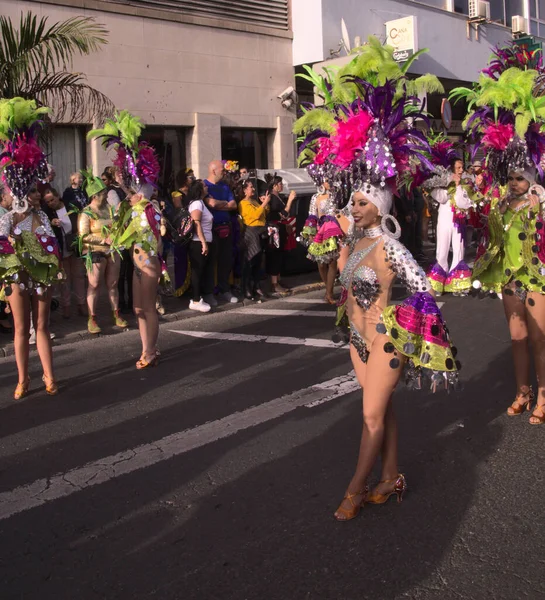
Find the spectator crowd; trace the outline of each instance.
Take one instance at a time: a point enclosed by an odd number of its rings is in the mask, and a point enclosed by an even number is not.
[[[176,174],[174,190],[155,190],[151,200],[161,212],[161,254],[172,275],[170,284],[158,286],[156,308],[160,314],[164,314],[162,295],[190,296],[189,309],[206,313],[221,303],[237,303],[244,298],[259,302],[269,295],[274,296],[286,291],[287,287],[280,279],[287,252],[295,247],[295,230],[289,217],[296,195],[294,191],[284,198],[282,179],[274,174],[266,175],[266,180],[257,179],[253,173],[231,161],[214,160],[210,163],[206,178],[197,180],[191,168],[183,168]],[[116,210],[125,197],[118,182],[117,168],[112,166],[105,168],[101,176],[105,189],[97,193],[87,188],[82,173],[74,172],[62,193],[54,167],[50,165],[47,180],[37,185],[33,193],[39,197],[42,209],[49,219],[59,244],[65,278],[57,285],[52,302],[52,309],[59,308],[64,319],[71,319],[74,313],[88,319],[88,331],[93,334],[101,333],[100,318],[96,318],[99,289],[104,284],[114,315],[114,326],[125,328],[128,324],[123,316],[133,311],[133,262],[128,251],[108,253],[108,238],[101,234],[105,224],[116,218]],[[9,310],[5,303],[0,303],[0,333],[12,333]],[[11,209],[11,196],[6,189],[1,192],[0,217]],[[31,343],[35,342],[31,328]],[[262,285],[268,278],[269,284]]]

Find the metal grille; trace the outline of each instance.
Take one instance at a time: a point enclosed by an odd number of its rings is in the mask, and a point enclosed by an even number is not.
[[[117,3],[121,4],[168,10],[190,16],[208,17],[233,21],[245,22],[251,25],[257,25],[276,29],[289,30],[288,7],[288,0],[112,0]]]

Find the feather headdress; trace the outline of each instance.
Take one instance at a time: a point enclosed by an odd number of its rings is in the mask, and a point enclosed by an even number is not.
[[[525,170],[533,167],[543,176],[541,161],[545,148],[545,135],[541,132],[545,122],[545,98],[541,92],[543,73],[540,62],[536,63],[537,69],[527,67],[529,63],[522,66],[510,66],[514,61],[512,48],[508,46],[507,50],[497,49],[490,66],[482,72],[478,82],[471,88],[456,88],[450,94],[454,100],[465,99],[468,103],[469,113],[463,125],[474,145],[474,155],[481,146],[486,154],[486,166],[496,180],[502,185],[506,184],[509,170]]]
[[[90,131],[87,136],[88,139],[96,138],[101,140],[105,149],[113,147],[117,154],[114,164],[120,169],[125,186],[136,191],[156,186],[160,170],[160,166],[154,148],[146,142],[140,141],[141,132],[144,126],[139,118],[133,115],[128,111],[124,110],[115,115],[113,119],[108,119],[105,123],[103,128]]]
[[[0,99],[0,166],[3,181],[9,188],[14,199],[13,208],[14,212],[25,212],[28,207],[26,197],[29,191],[37,181],[45,181],[48,174],[47,162],[44,154],[37,142],[37,136],[43,125],[42,117],[50,111],[47,107],[37,108],[35,101],[18,97],[11,99]]]
[[[325,180],[341,182],[343,186],[360,187],[365,182],[384,188],[387,182],[410,170],[411,157],[427,161],[428,145],[424,135],[412,125],[418,119],[427,119],[416,93],[420,91],[442,91],[442,87],[437,77],[426,75],[411,82],[406,76],[409,64],[401,66],[393,59],[394,48],[382,44],[376,37],[370,36],[366,45],[359,49],[357,56],[347,65],[340,70],[324,69],[324,75],[320,75],[308,67],[304,67],[307,73],[300,76],[312,82],[324,105],[318,106],[307,104],[301,105],[302,115],[294,124],[294,132],[300,136],[299,164],[307,166],[309,173],[317,184]],[[424,50],[411,57],[410,63],[428,50]]]

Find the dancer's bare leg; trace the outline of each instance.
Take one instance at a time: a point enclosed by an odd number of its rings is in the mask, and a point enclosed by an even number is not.
[[[399,364],[397,368],[391,369],[390,362],[395,355],[384,352],[384,344],[390,340],[386,335],[378,335],[373,342],[367,365],[362,362],[354,347],[350,347],[351,356],[358,380],[364,389],[363,410],[363,427],[358,460],[355,473],[346,492],[354,495],[364,491],[368,477],[382,449],[388,463],[388,469],[393,467],[394,456],[397,456],[397,448],[384,447],[384,444],[392,443],[393,438],[397,436],[395,428],[395,419],[385,417],[390,409],[393,415],[391,404],[391,397],[401,375],[405,360],[403,356],[398,356]],[[343,509],[350,510],[352,504],[347,499],[340,504]],[[343,513],[338,511],[335,516],[340,519],[344,517]],[[391,477],[397,476],[397,458],[395,464],[395,472]],[[360,495],[353,500],[360,501]]]
[[[106,269],[106,258],[97,263],[93,263],[91,270],[88,274],[87,303],[90,316],[95,316],[97,307],[100,283],[104,276]]]
[[[526,308],[522,300],[515,295],[506,294],[504,290],[503,297],[503,301],[504,309],[510,332],[512,351],[517,389],[517,395],[523,395],[528,392],[530,384],[530,360],[528,327],[526,317]]]
[[[44,375],[49,382],[54,381],[54,373],[53,366],[52,349],[49,326],[51,298],[51,288],[46,293],[39,296],[35,294],[31,296],[32,308],[32,316],[34,327],[36,334],[36,344],[38,353],[42,366]]]
[[[539,424],[545,417],[545,296],[538,293],[529,293],[527,299],[526,304],[528,329],[532,348],[535,368],[538,382],[537,407],[534,412],[535,416],[530,417],[530,422],[534,424]]]
[[[28,291],[21,291],[18,285],[12,285],[12,292],[8,299],[13,319],[14,327],[14,345],[15,355],[18,372],[18,377],[19,383],[25,383],[28,378],[29,348],[30,314],[30,301]]]
[[[113,257],[109,257],[106,262],[105,273],[105,280],[109,298],[112,309],[115,313],[119,308],[119,295],[118,284],[120,269],[121,259],[118,255]]]
[[[155,304],[157,291],[157,287],[160,276],[160,266],[158,260],[152,260],[150,264],[138,273],[135,271],[133,279],[133,300],[134,312],[138,320],[138,325],[142,343],[142,356],[149,362],[157,355],[157,343],[159,328],[159,321]]]

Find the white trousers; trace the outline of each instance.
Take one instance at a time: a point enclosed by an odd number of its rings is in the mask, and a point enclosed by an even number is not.
[[[437,232],[436,257],[437,263],[444,269],[447,274],[460,263],[464,259],[465,245],[464,241],[460,233],[454,224],[453,213],[450,203],[439,205],[438,213]],[[449,270],[448,257],[452,245],[452,262]]]

